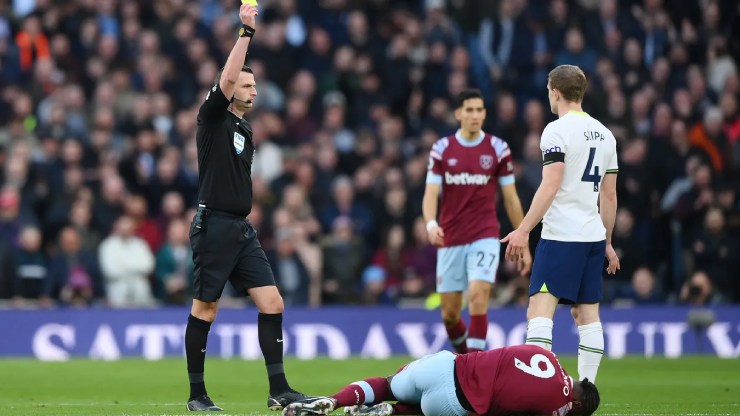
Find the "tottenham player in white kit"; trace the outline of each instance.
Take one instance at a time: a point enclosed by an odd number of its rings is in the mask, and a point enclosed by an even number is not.
[[[607,273],[614,274],[619,268],[619,260],[611,241],[617,206],[616,183],[618,170],[615,137],[603,124],[582,111],[581,105],[587,84],[585,74],[578,66],[560,65],[548,74],[548,95],[551,111],[560,117],[547,125],[542,134],[541,147],[543,154],[543,178],[528,212],[518,228],[500,241],[509,243],[505,255],[510,259],[519,259],[528,246],[529,232],[543,219],[542,238],[537,247],[530,283],[528,314],[527,343],[551,349],[552,341],[553,316],[558,303],[572,304],[571,311],[579,331],[578,371],[580,380],[587,378],[594,382],[604,348],[604,338],[599,316],[599,305],[602,295],[602,269],[605,256],[608,260]]]

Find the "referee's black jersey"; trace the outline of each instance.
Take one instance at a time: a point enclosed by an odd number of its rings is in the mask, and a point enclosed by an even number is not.
[[[251,212],[252,198],[251,167],[255,148],[252,138],[252,129],[248,122],[239,118],[227,109],[230,102],[224,95],[217,82],[209,92],[199,111],[196,136],[199,168],[199,183],[198,200],[200,204],[205,204],[207,209],[226,212],[239,216],[246,216]]]

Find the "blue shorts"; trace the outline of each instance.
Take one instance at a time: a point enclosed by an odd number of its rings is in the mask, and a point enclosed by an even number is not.
[[[465,416],[469,414],[461,405],[456,395],[454,376],[456,355],[448,351],[443,351],[428,355],[412,362],[392,377],[390,387],[394,397],[400,402],[420,405],[424,416]]]
[[[602,296],[602,272],[604,268],[606,241],[592,242],[566,242],[541,239],[537,247],[530,282],[529,296],[542,292],[548,292],[560,299],[560,303],[569,304],[588,304],[601,302]]]
[[[497,238],[484,238],[468,244],[446,247],[438,249],[437,264],[437,292],[441,293],[458,292],[466,291],[470,281],[475,280],[493,283],[498,269],[501,243]]]

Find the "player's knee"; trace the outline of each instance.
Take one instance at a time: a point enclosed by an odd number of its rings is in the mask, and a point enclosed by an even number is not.
[[[579,320],[580,313],[579,312],[579,308],[576,306],[572,306],[570,310],[571,312],[572,318],[573,316],[574,321],[578,322]]]
[[[274,295],[276,296],[272,296],[260,305],[259,310],[261,313],[272,314],[276,314],[283,313],[284,309],[284,303],[282,297],[278,294]]]
[[[452,327],[457,324],[460,319],[461,315],[459,309],[453,308],[442,308],[442,319],[445,327]]]
[[[218,308],[216,302],[203,302],[195,301],[191,309],[191,314],[195,317],[199,319],[204,321],[211,322],[215,321],[216,316]]]
[[[530,301],[527,308],[526,315],[527,320],[530,320],[535,318],[540,317],[536,302],[534,302],[533,298],[530,298]]]
[[[481,291],[474,291],[470,293],[469,304],[472,309],[476,309],[487,308],[489,301],[489,293],[484,293]]]
[[[587,325],[596,322],[600,321],[599,315],[598,306],[594,305],[578,305],[571,308],[571,313],[577,325]]]

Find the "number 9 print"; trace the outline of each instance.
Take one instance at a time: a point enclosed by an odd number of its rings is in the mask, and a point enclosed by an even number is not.
[[[522,371],[533,376],[544,379],[553,377],[556,373],[555,367],[549,359],[544,354],[536,354],[531,357],[529,365],[526,364],[517,358],[515,358],[515,366]],[[545,369],[540,368],[540,363],[545,363]]]

